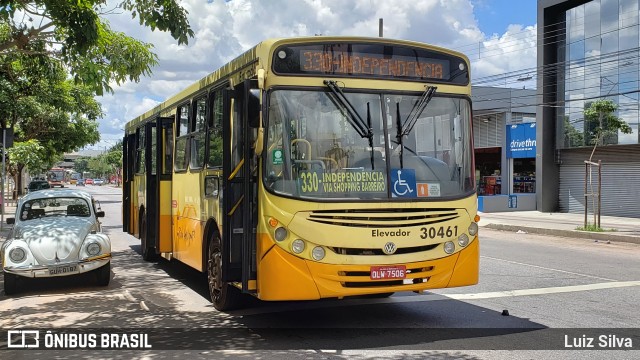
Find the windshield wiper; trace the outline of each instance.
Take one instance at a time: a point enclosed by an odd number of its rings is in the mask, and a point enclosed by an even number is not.
[[[329,98],[346,111],[347,119],[351,125],[362,138],[368,138],[371,152],[371,158],[372,170],[374,167],[374,160],[373,137],[372,123],[370,111],[370,105],[367,101],[367,119],[366,123],[355,108],[347,98],[335,81],[331,80],[324,80],[323,83],[330,89],[334,96]]]
[[[400,111],[400,103],[396,101],[396,127],[397,131],[396,138],[400,149],[399,150],[400,168],[403,169],[403,153],[404,147],[403,142],[403,138],[411,132],[417,122],[417,120],[424,110],[434,95],[437,88],[433,86],[427,86],[425,91],[413,107],[404,123],[402,123]]]
[[[436,91],[437,87],[433,86],[427,86],[426,90],[421,96],[419,100],[414,105],[406,119],[399,130],[399,136],[405,136],[409,134],[412,130],[417,122],[418,119],[428,104],[431,100]],[[400,120],[398,117],[398,125]]]

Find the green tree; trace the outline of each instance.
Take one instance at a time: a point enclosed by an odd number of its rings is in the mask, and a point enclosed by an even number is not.
[[[22,194],[22,183],[19,176],[25,168],[32,174],[37,174],[44,173],[51,165],[48,161],[49,157],[46,151],[45,147],[41,146],[38,140],[32,139],[24,142],[15,142],[13,147],[7,149],[8,169],[8,173],[14,177],[14,183],[19,194]]]
[[[593,145],[593,149],[589,161],[591,161],[598,145],[617,143],[617,136],[619,131],[623,133],[628,134],[632,132],[631,127],[622,119],[616,116],[617,105],[611,99],[600,99],[587,104],[583,113],[585,118],[585,138],[589,139],[589,143]]]
[[[74,170],[77,172],[82,174],[89,171],[89,167],[88,165],[90,157],[80,157],[75,160],[74,161]]]
[[[20,53],[28,55],[44,55],[57,60],[67,67],[75,80],[88,86],[98,95],[112,91],[109,82],[119,84],[127,80],[139,81],[140,77],[151,74],[151,67],[157,64],[157,57],[151,50],[153,46],[130,37],[123,33],[111,30],[105,17],[117,9],[108,9],[107,0],[0,0],[0,23],[4,24],[4,29],[0,31],[0,55]],[[194,34],[188,23],[186,10],[180,6],[178,0],[122,0],[117,7],[131,13],[133,18],[138,18],[140,23],[154,30],[167,31],[181,44],[186,44]]]
[[[94,176],[102,178],[107,176],[111,170],[111,165],[108,164],[105,159],[105,153],[98,156],[89,159],[88,163],[89,171],[94,174]]]
[[[44,56],[36,55],[13,54],[0,57],[0,124],[4,127],[8,126],[13,128],[15,141],[22,143],[36,138],[44,149],[43,162],[50,165],[58,161],[63,153],[75,150],[85,145],[99,141],[98,125],[97,121],[102,115],[100,104],[96,101],[90,88],[68,79],[68,74],[63,67]],[[16,171],[12,173],[16,178],[18,189],[22,189],[21,174],[24,165],[10,158],[9,166],[14,165],[12,169]]]
[[[588,184],[591,194],[595,194],[594,190],[592,169],[593,161],[593,157],[598,146],[608,144],[613,144],[617,143],[618,131],[627,134],[632,132],[631,127],[622,119],[615,115],[618,106],[611,99],[600,99],[590,103],[587,103],[584,111],[585,125],[585,138],[590,140],[593,147],[591,154],[588,160],[589,167],[589,171],[585,180],[585,185]],[[600,225],[598,219],[600,210],[597,206],[597,197],[602,197],[598,192],[597,196],[591,196],[594,213],[594,226],[598,229]],[[588,200],[585,203],[585,222],[584,227],[587,228],[586,218],[586,214],[588,210]]]

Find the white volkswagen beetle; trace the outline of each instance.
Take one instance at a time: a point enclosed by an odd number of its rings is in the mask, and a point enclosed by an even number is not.
[[[92,271],[96,273],[98,285],[105,286],[109,284],[110,276],[111,242],[107,235],[101,232],[101,225],[97,218],[105,216],[91,195],[85,191],[73,190],[42,190],[25,195],[17,204],[15,218],[7,218],[7,224],[15,224],[0,251],[4,275],[4,286],[5,294],[12,294],[18,290],[18,277],[45,277],[68,276]]]

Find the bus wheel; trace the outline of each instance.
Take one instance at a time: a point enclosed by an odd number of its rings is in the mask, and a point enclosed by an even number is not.
[[[140,234],[141,242],[142,256],[145,261],[152,262],[157,261],[157,255],[155,252],[155,248],[150,246],[147,241],[147,231],[146,220],[143,219],[140,226]]]
[[[230,285],[222,280],[222,261],[221,240],[219,235],[215,233],[209,242],[207,255],[207,278],[211,300],[215,308],[220,311],[230,310],[240,306],[240,294],[238,289]]]

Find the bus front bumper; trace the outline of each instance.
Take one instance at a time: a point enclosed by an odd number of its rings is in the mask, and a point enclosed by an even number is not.
[[[352,296],[407,291],[421,291],[429,289],[473,285],[478,283],[479,255],[479,242],[477,237],[464,249],[448,257],[425,261],[402,264],[410,271],[404,280],[374,280],[370,278],[371,267],[367,265],[343,265],[327,264],[301,259],[274,245],[260,261],[258,274],[258,297],[263,300],[311,300],[323,298],[340,298]]]

